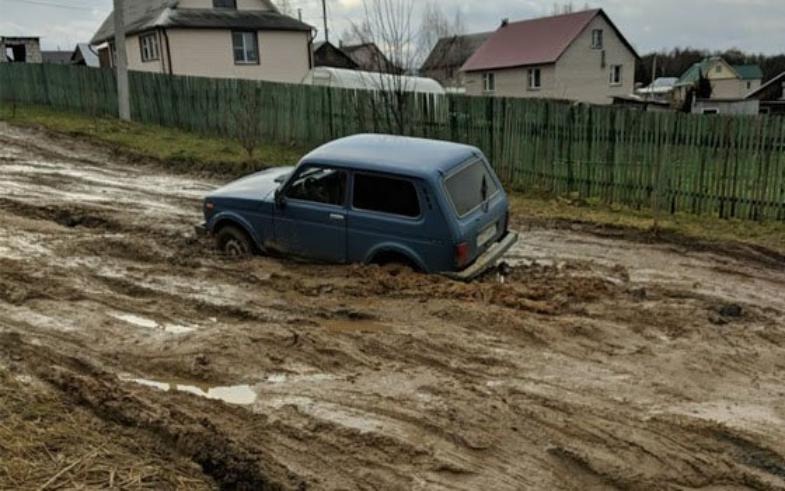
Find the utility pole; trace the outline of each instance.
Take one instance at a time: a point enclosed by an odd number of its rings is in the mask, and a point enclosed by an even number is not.
[[[653,57],[652,77],[652,86],[657,77],[656,73],[657,71],[657,54],[655,53]]]
[[[116,67],[117,87],[119,115],[121,120],[130,121],[130,106],[129,93],[128,66],[126,46],[126,40],[124,14],[124,0],[114,0],[114,13],[115,49],[116,53],[115,60]]]
[[[327,5],[326,0],[322,0],[323,14],[324,29],[325,39],[326,42],[329,42],[329,34],[327,16]]]

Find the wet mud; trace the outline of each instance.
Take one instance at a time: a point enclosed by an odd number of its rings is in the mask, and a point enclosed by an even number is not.
[[[0,352],[0,414],[23,422],[29,415],[53,422],[33,434],[39,453],[22,444],[0,445],[0,488],[148,486],[159,489],[603,489],[785,489],[785,260],[767,251],[695,244],[581,227],[526,222],[518,217],[523,239],[508,256],[509,276],[492,273],[469,285],[398,268],[313,265],[266,257],[235,261],[219,256],[208,241],[193,237],[203,193],[221,183],[195,176],[167,173],[160,165],[126,164],[104,149],[26,129],[0,126]],[[0,418],[4,439],[15,434]],[[61,424],[64,411],[78,424]],[[115,435],[107,447],[98,435]]]

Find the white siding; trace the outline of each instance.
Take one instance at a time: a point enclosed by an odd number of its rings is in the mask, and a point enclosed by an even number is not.
[[[234,62],[231,30],[185,29],[169,29],[168,33],[174,74],[224,78],[237,78],[263,80],[279,82],[298,83],[306,76],[309,70],[309,33],[281,31],[260,31],[258,35],[260,63],[251,65],[239,65]]]
[[[598,16],[565,52],[556,64],[557,91],[563,98],[597,104],[610,104],[613,96],[622,96],[632,94],[634,89],[636,58],[602,16]],[[604,50],[592,49],[592,31],[596,29],[602,29],[604,33]],[[622,65],[622,83],[618,85],[610,85],[611,67],[615,65]],[[605,63],[603,67],[603,51],[605,55]]]

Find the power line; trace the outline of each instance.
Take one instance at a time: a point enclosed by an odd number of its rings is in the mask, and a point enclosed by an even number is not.
[[[97,9],[97,7],[78,6],[76,5],[45,1],[46,0],[7,0],[21,3],[25,3],[35,5],[43,6],[66,9],[84,11],[93,11]]]

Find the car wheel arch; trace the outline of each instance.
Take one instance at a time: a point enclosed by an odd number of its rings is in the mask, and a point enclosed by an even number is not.
[[[414,269],[421,272],[427,272],[428,270],[425,266],[423,261],[412,251],[399,246],[389,245],[382,245],[372,250],[367,257],[366,264],[379,264],[402,263],[410,266]]]
[[[262,243],[260,239],[253,230],[251,226],[243,219],[234,215],[225,215],[214,218],[212,227],[211,228],[211,233],[216,236],[220,231],[228,226],[232,226],[241,230],[248,235],[254,245],[261,251],[263,251]]]

